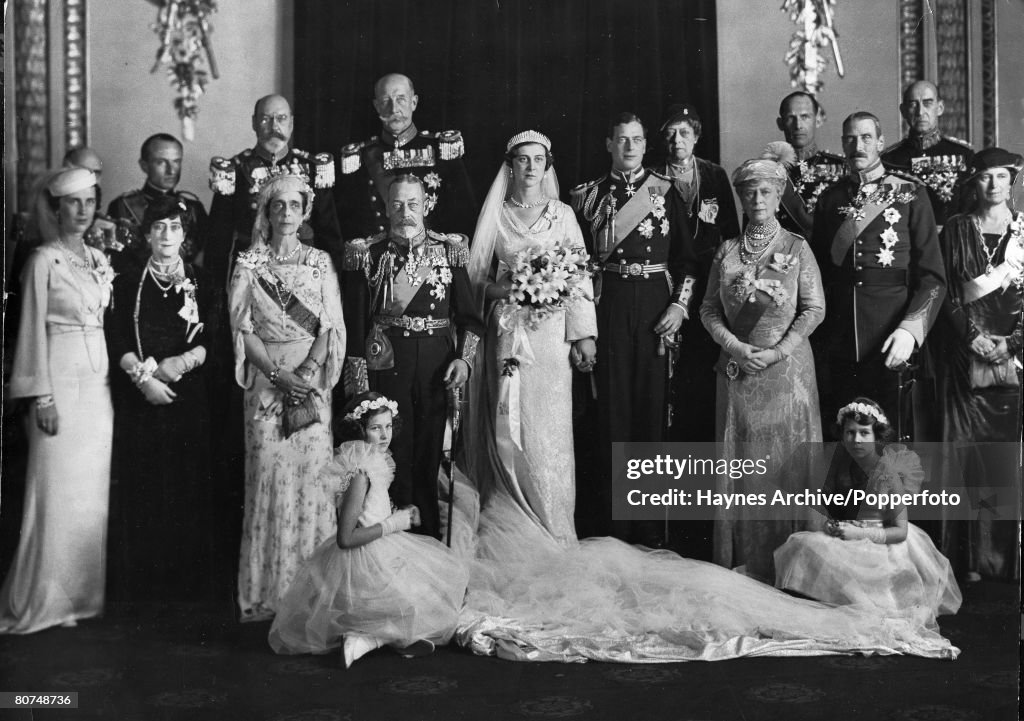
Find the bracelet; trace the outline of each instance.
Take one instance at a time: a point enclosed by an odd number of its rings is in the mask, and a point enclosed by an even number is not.
[[[153,357],[149,357],[144,361],[139,361],[130,369],[126,371],[134,384],[141,389],[144,384],[153,378],[153,374],[157,369],[157,363]]]
[[[55,405],[55,401],[52,394],[37,396],[35,400],[35,405],[37,409],[43,409],[51,407]]]
[[[276,386],[281,370],[279,366],[275,366],[270,372],[267,376],[269,380],[272,385]]]

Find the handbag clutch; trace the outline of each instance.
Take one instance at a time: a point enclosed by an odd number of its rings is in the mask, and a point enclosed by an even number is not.
[[[970,364],[970,385],[972,389],[980,389],[992,387],[1016,387],[1021,384],[1012,357],[1000,363],[994,364],[987,363],[971,355]]]
[[[381,325],[375,323],[369,335],[366,340],[365,347],[366,369],[372,371],[391,370],[394,366],[394,350],[391,342]]]
[[[296,432],[321,421],[319,392],[313,391],[308,393],[302,402],[294,406],[286,404],[282,415],[282,433],[286,439]]]

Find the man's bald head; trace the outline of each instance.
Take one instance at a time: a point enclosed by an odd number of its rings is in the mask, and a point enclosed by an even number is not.
[[[280,95],[272,94],[260,98],[255,104],[252,119],[252,127],[257,137],[257,145],[269,154],[276,156],[284,154],[287,150],[293,130],[293,118],[289,101]]]
[[[375,84],[373,104],[385,130],[396,136],[408,129],[413,123],[413,114],[418,104],[418,97],[415,92],[411,79],[401,74],[388,74],[379,79]]]
[[[939,95],[938,88],[931,82],[922,80],[914,82],[905,89],[900,107],[901,114],[910,128],[911,135],[924,135],[937,129],[939,117],[944,113],[944,105]]]

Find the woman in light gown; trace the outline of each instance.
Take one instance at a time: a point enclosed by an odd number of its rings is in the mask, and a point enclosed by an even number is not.
[[[775,553],[776,586],[828,603],[876,606],[882,613],[909,612],[917,614],[920,622],[934,627],[937,615],[956,613],[963,601],[949,562],[937,549],[926,533],[908,521],[907,506],[883,509],[863,502],[854,508],[839,504],[829,505],[829,517],[821,531],[804,531],[793,534]],[[839,410],[833,430],[841,440],[822,490],[845,495],[855,489],[870,494],[901,494],[919,492],[925,476],[919,456],[901,444],[884,444],[895,435],[879,404],[861,396]]]
[[[94,173],[77,168],[58,171],[45,184],[38,201],[42,243],[27,260],[23,273],[21,317],[8,398],[24,398],[31,401],[28,420],[29,451],[21,537],[15,560],[0,591],[0,632],[28,633],[101,615],[104,607],[105,566],[113,418],[103,326],[112,291],[113,274],[103,253],[84,244],[84,235],[94,219],[98,189]]]
[[[316,475],[332,459],[331,390],[339,378],[346,344],[338,280],[329,255],[299,242],[297,231],[312,211],[313,191],[301,177],[281,175],[267,183],[260,192],[251,250],[240,253],[229,291],[229,311],[234,344],[237,382],[245,389],[244,401],[246,488],[239,572],[239,601],[243,621],[271,617],[304,559],[336,531],[334,508],[318,491]]]
[[[779,470],[792,449],[804,442],[822,442],[817,385],[809,336],[824,318],[825,304],[819,269],[806,240],[783,229],[775,217],[788,176],[783,164],[764,158],[745,162],[732,176],[748,223],[740,236],[723,242],[716,253],[700,313],[703,324],[722,349],[718,364],[716,436],[727,458],[772,458],[771,472]],[[796,522],[772,519],[759,508],[721,511],[715,521],[714,561],[728,568],[743,564],[748,575],[770,582],[774,577],[772,553],[796,529]],[[765,492],[765,487],[739,488],[730,476],[718,477],[717,492]],[[803,487],[797,467],[792,464],[785,475],[795,486]]]
[[[586,661],[648,662],[721,659],[761,655],[813,655],[851,653],[909,653],[938,658],[954,658],[959,652],[935,631],[898,616],[889,617],[857,607],[836,608],[796,598],[754,580],[712,564],[685,559],[669,551],[647,551],[610,538],[556,537],[528,504],[526,494],[499,474],[502,462],[480,463],[480,458],[495,453],[497,444],[480,423],[468,421],[466,439],[471,483],[485,490],[483,509],[476,516],[474,487],[456,484],[454,542],[471,567],[469,586],[455,639],[476,653],[523,661]],[[474,243],[494,232],[506,197],[504,167],[486,201]],[[569,410],[548,404],[535,409],[529,423],[539,426],[529,432],[552,437],[570,432],[562,420]],[[490,255],[486,253],[476,264],[478,278],[490,274]],[[515,476],[520,486],[538,482],[527,466]],[[594,357],[572,354],[578,364],[591,368]],[[563,345],[562,361],[567,369],[571,353]],[[470,399],[470,408],[480,413],[480,398]],[[496,357],[496,348],[491,344],[483,352]]]
[[[469,269],[470,279],[490,309],[489,333],[473,378],[474,422],[493,443],[486,453],[472,459],[475,477],[496,479],[532,518],[561,545],[575,544],[574,510],[576,497],[570,362],[588,373],[594,365],[597,329],[592,286],[588,277],[579,285],[578,295],[546,314],[537,314],[512,300],[512,271],[518,253],[540,250],[569,249],[585,261],[586,253],[582,235],[571,208],[559,200],[550,139],[534,130],[515,135],[507,144],[505,160],[486,200],[473,241]]]

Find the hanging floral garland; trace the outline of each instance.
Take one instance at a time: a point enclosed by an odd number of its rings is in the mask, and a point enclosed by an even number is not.
[[[209,74],[216,80],[219,75],[209,36],[210,31],[209,17],[217,8],[216,0],[149,0],[159,7],[156,23],[151,26],[160,38],[160,46],[151,72],[156,72],[161,66],[165,66],[171,85],[176,88],[178,95],[174,104],[182,124],[182,134],[186,140],[194,140],[199,97],[203,94],[209,81]]]
[[[782,10],[788,12],[792,21],[800,27],[793,35],[785,60],[790,69],[791,85],[812,94],[819,92],[825,84],[820,77],[828,65],[823,51],[827,46],[831,46],[838,76],[844,77],[844,68],[841,57],[833,17],[833,13],[836,0],[784,0]]]

